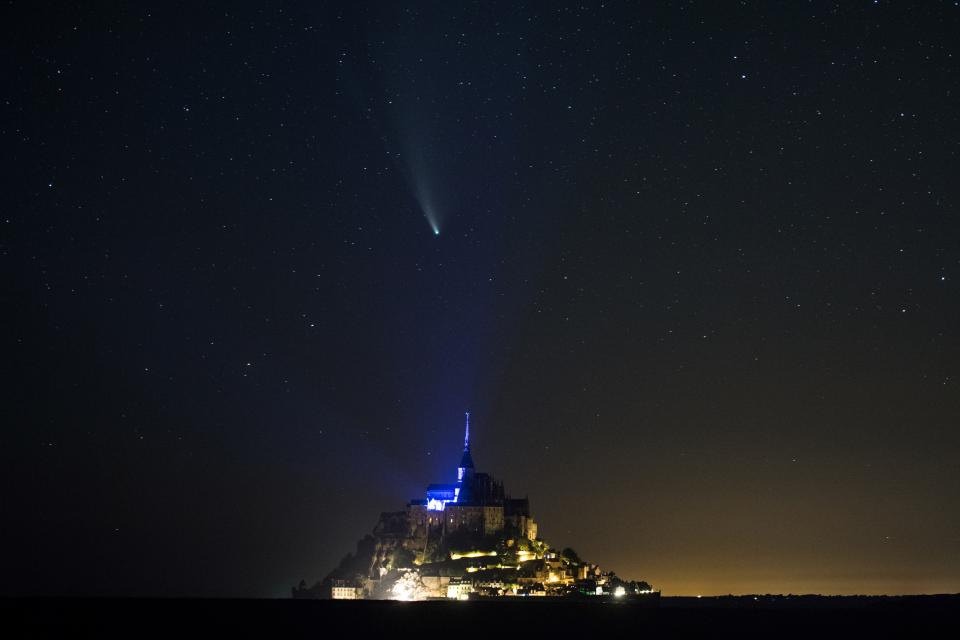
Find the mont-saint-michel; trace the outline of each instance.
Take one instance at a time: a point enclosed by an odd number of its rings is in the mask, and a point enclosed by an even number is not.
[[[383,512],[372,532],[358,541],[355,552],[348,554],[332,572],[311,587],[304,580],[292,590],[294,598],[406,600],[543,597],[635,599],[652,600],[660,596],[646,581],[626,580],[580,557],[572,548],[554,548],[541,537],[538,525],[527,497],[513,498],[493,475],[476,471],[470,440],[470,413],[465,413],[464,446],[454,482],[429,484],[423,498],[411,499],[403,511]]]

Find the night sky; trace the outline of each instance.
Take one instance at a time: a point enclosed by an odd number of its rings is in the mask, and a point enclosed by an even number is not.
[[[4,83],[0,132],[6,165],[0,226],[2,372],[0,594],[288,596],[291,584],[322,579],[387,510],[400,510],[430,482],[452,482],[462,441],[463,411],[472,411],[473,459],[517,497],[528,496],[544,537],[628,578],[645,579],[668,594],[958,592],[960,586],[960,9],[955,2],[387,2],[317,3],[4,3]]]

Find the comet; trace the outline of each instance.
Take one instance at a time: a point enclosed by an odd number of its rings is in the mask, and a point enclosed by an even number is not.
[[[440,230],[438,220],[433,211],[432,208],[426,207],[422,207],[423,209],[424,215],[434,235],[437,236],[440,234]]]
[[[397,109],[397,144],[399,151],[388,151],[400,170],[406,181],[411,193],[434,236],[439,236],[449,203],[448,194],[444,190],[444,181],[442,177],[449,163],[443,150],[442,139],[434,129],[436,125],[419,110],[408,109]]]
[[[439,237],[440,231],[440,218],[434,205],[435,199],[426,182],[423,176],[424,171],[418,167],[411,167],[411,174],[412,178],[414,195],[417,202],[434,235]]]

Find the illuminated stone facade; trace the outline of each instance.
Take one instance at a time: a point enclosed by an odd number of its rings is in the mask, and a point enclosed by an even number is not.
[[[356,587],[353,583],[343,580],[335,580],[332,585],[331,590],[331,598],[338,600],[353,600],[362,598],[361,590]]]
[[[483,519],[484,535],[491,535],[504,530],[504,507],[501,505],[485,505],[483,508]]]
[[[450,599],[464,599],[475,590],[472,581],[465,579],[451,579],[448,584],[446,597]]]

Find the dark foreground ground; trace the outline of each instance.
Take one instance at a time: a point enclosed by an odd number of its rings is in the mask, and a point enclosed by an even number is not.
[[[682,636],[707,637],[802,637],[810,639],[835,636],[874,638],[960,637],[960,596],[931,596],[875,598],[763,597],[663,598],[656,608],[626,603],[543,601],[428,602],[414,603],[359,601],[145,599],[0,599],[0,637],[68,637],[79,633],[101,637],[245,637],[255,634],[265,637],[440,638],[485,637],[489,638],[602,637],[633,637],[664,638]]]

